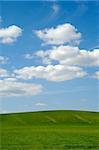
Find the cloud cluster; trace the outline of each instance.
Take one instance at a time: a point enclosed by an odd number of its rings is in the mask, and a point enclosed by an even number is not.
[[[22,29],[19,27],[15,25],[12,25],[6,28],[1,28],[0,31],[0,43],[7,44],[12,43],[16,41],[18,37],[22,35]]]
[[[59,25],[55,28],[51,27],[53,28],[46,29],[48,28],[41,30],[39,30],[35,31],[36,35],[42,40],[43,40],[45,44],[53,44],[57,45],[69,43],[70,45],[70,43],[74,43],[78,44],[80,40],[81,36],[81,33],[77,31],[77,29],[72,25],[68,23],[64,23],[66,24]]]
[[[47,29],[39,30],[35,32],[38,37],[43,40],[45,44],[52,44],[52,49],[42,50],[37,51],[33,54],[26,54],[25,58],[27,59],[31,59],[35,57],[43,59],[42,60],[42,66],[36,66],[38,67],[32,66],[28,67],[24,67],[20,69],[15,70],[14,73],[16,74],[17,78],[21,78],[27,80],[27,79],[38,78],[46,79],[46,80],[59,82],[61,81],[70,80],[76,78],[80,78],[85,76],[89,74],[87,72],[82,69],[85,67],[90,67],[99,66],[99,49],[94,49],[90,51],[85,49],[81,49],[77,46],[73,45],[73,43],[78,44],[81,37],[81,33],[78,32],[76,28],[72,25],[68,23],[66,23],[62,25],[59,25],[55,28],[51,28]],[[56,62],[56,65],[53,63]],[[53,45],[57,45],[55,46],[53,46]]]
[[[35,53],[28,54],[30,53],[28,53],[23,56],[27,59],[33,59],[34,57],[39,58],[42,60],[42,65],[34,66],[29,66],[13,70],[9,75],[8,71],[2,68],[0,70],[0,77],[3,78],[0,82],[0,96],[31,96],[39,93],[43,90],[41,85],[24,82],[21,81],[21,79],[27,80],[35,78],[45,79],[49,81],[57,82],[61,82],[67,80],[71,80],[77,78],[81,78],[86,76],[89,74],[83,69],[86,67],[98,67],[99,65],[99,49],[88,50],[79,48],[78,45],[81,39],[81,33],[77,31],[77,29],[72,25],[68,23],[66,23],[62,25],[58,25],[55,29],[54,27],[47,29],[39,30],[35,31],[35,33],[44,43],[45,44],[51,45],[50,49],[36,51]],[[14,25],[13,25],[6,28],[0,29],[0,42],[3,43],[13,43],[22,33],[22,29]],[[0,64],[4,64],[7,63],[8,59],[7,57],[0,56]],[[99,71],[98,71],[91,76],[94,78],[99,79]],[[58,7],[54,6],[55,11],[57,11]],[[38,106],[42,105],[39,102]]]
[[[35,53],[35,55],[41,57],[43,60],[43,64],[45,60],[45,59],[49,61],[47,62],[51,62],[50,63],[54,61],[52,60],[55,60],[59,62],[59,64],[65,65],[82,66],[99,66],[99,49],[95,49],[91,51],[79,49],[78,47],[72,46],[66,45],[68,46],[60,45],[62,46],[54,47],[50,50],[46,51],[41,51],[41,50]]]
[[[83,71],[80,67],[72,66],[56,65],[48,65],[46,66],[39,66],[35,67],[33,66],[29,67],[25,67],[20,69],[15,70],[14,73],[15,73],[17,78],[25,79],[26,80],[34,78],[39,78],[46,79],[46,80],[58,82],[66,80],[70,80],[75,78],[79,78],[83,77],[87,75],[87,73]]]
[[[42,90],[42,86],[37,84],[32,84],[20,82],[12,80],[13,81],[9,80],[6,80],[6,79],[4,80],[0,80],[0,97],[4,97],[8,96],[6,97],[10,96],[8,97],[13,96],[32,96],[37,94],[41,92]]]

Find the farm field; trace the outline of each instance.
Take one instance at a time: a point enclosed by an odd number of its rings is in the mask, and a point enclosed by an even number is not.
[[[99,150],[99,113],[93,112],[74,111],[70,111],[66,110],[68,111],[54,111],[34,112],[22,113],[8,114],[4,114],[0,115],[0,149],[3,150]]]

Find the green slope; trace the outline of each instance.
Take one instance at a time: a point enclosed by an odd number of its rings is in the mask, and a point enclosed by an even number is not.
[[[11,150],[17,149],[22,150],[20,149],[29,150],[67,150],[69,149],[82,150],[86,149],[99,150],[99,113],[91,112],[70,111],[47,111],[45,112],[32,112],[26,113],[6,114],[0,115],[0,119],[1,139],[1,149],[4,150],[8,149]]]
[[[71,125],[75,125],[82,124],[82,125],[89,124],[99,124],[99,113],[94,112],[90,112],[74,111],[47,111],[43,112],[36,112],[22,113],[10,114],[6,114],[0,115],[1,125],[4,126],[14,126],[18,125],[20,126],[27,125],[25,126],[30,125],[28,126],[35,125],[42,125],[57,124],[55,125],[62,124],[67,125],[67,124]]]

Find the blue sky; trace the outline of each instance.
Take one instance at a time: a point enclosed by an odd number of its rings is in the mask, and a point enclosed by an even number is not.
[[[97,2],[93,2],[63,1],[65,2],[60,1],[46,2],[47,1],[29,2],[4,2],[0,2],[1,11],[0,14],[0,89],[0,113],[16,112],[27,111],[58,109],[86,110],[99,111],[99,97],[98,93],[99,89],[99,32],[99,5]]]

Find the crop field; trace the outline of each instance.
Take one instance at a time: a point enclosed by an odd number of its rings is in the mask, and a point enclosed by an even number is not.
[[[44,112],[34,112],[24,113],[8,114],[4,114],[0,115],[0,150],[99,150],[99,113],[93,112],[70,111],[46,111]]]

